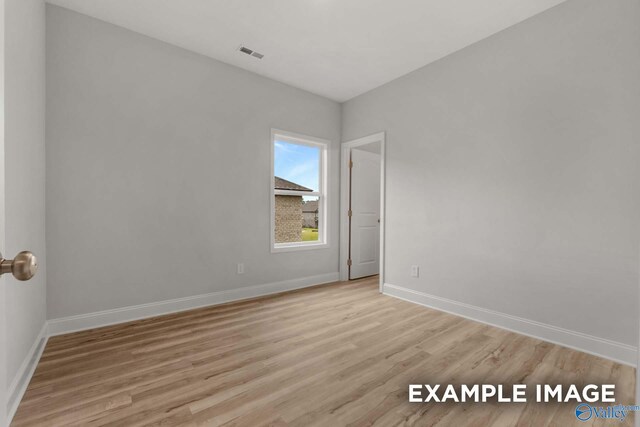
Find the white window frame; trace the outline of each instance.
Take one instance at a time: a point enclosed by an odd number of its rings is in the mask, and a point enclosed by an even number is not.
[[[271,243],[271,253],[319,249],[326,248],[329,246],[327,229],[328,225],[327,214],[328,199],[327,201],[328,151],[330,141],[322,139],[271,128],[271,174],[270,183],[271,213],[270,217]],[[289,190],[275,190],[275,173],[274,169],[275,155],[275,141],[279,141],[320,148],[319,183],[319,191],[310,192]],[[318,241],[308,242],[298,242],[276,243],[275,238],[275,195],[308,196],[319,197],[318,210],[318,226],[319,230]]]

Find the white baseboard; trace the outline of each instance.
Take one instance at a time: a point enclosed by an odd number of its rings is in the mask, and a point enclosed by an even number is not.
[[[637,348],[629,345],[585,334],[514,316],[424,293],[406,288],[385,283],[383,293],[387,295],[483,323],[584,352],[609,359],[617,362],[635,367],[638,361]]]
[[[278,282],[222,291],[158,302],[144,304],[67,317],[49,320],[48,324],[49,336],[53,336],[121,323],[166,314],[225,303],[240,300],[262,296],[338,281],[339,272],[306,277]]]
[[[7,409],[7,425],[10,425],[14,415],[31,379],[39,361],[46,344],[48,338],[47,327],[47,322],[45,322],[41,330],[8,388],[6,405]]]
[[[267,295],[338,281],[339,272],[325,274],[260,285],[252,286],[200,295],[85,314],[50,320],[45,324],[11,384],[8,390],[7,411],[10,424],[44,349],[48,337],[161,315]],[[632,346],[510,315],[385,283],[383,294],[466,318],[605,358],[635,367],[637,362],[637,349]]]

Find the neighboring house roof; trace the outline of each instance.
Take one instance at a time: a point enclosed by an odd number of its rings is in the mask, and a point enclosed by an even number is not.
[[[318,211],[318,201],[308,201],[304,203],[303,202],[302,212],[305,213],[314,213]]]
[[[275,183],[274,188],[278,190],[284,190],[305,191],[312,192],[313,190],[287,180],[281,178],[276,176],[275,179]]]

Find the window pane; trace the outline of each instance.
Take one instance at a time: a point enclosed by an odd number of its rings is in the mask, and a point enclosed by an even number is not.
[[[279,195],[275,195],[275,243],[286,243],[308,241],[318,241],[318,227],[319,221],[318,217],[319,197]]]
[[[293,189],[301,191],[320,191],[320,148],[299,144],[290,143],[276,140],[274,144],[274,170],[275,176],[294,185],[294,188],[282,188],[285,189]]]
[[[303,197],[302,210],[303,221],[302,226],[302,241],[318,241],[319,232],[319,197],[307,197]]]

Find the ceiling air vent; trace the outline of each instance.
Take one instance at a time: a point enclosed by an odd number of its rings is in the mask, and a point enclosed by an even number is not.
[[[264,55],[260,53],[248,48],[244,46],[241,46],[237,49],[241,52],[259,59],[261,59],[265,56]]]

